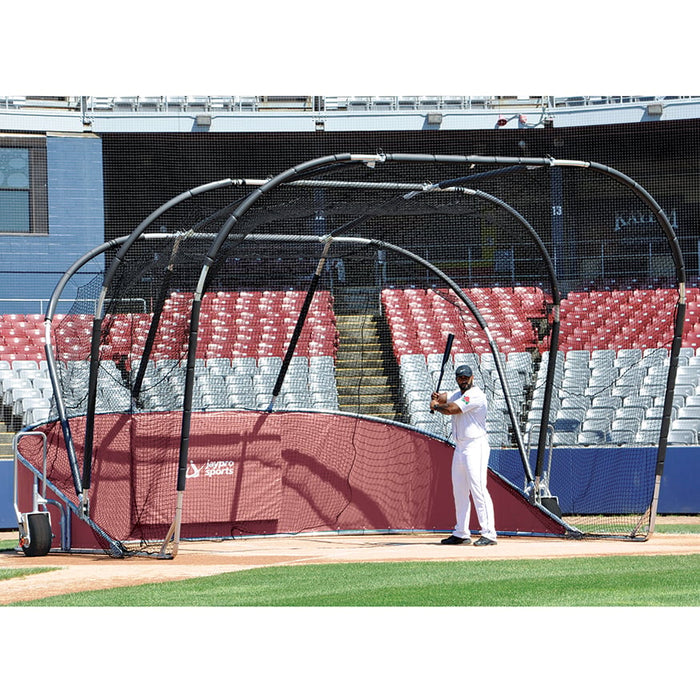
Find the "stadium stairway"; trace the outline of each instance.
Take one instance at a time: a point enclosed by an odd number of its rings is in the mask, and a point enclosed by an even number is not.
[[[400,417],[396,389],[391,380],[377,318],[370,314],[347,314],[335,316],[339,335],[339,347],[336,359],[336,378],[340,410],[375,416],[393,420]]]
[[[14,432],[8,432],[5,430],[0,430],[0,460],[7,460],[14,459],[13,442],[15,434]]]
[[[399,375],[392,349],[389,330],[382,316],[371,307],[377,306],[378,290],[374,292],[347,287],[336,290],[334,298],[334,308],[339,341],[336,359],[336,379],[340,410],[375,416],[391,420],[401,419],[401,411],[397,385],[390,377]]]
[[[0,459],[14,459],[13,442],[14,436],[21,427],[18,423],[12,411],[12,406],[1,405],[0,408]]]

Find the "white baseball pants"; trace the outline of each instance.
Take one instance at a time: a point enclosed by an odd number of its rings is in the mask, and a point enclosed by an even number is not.
[[[457,521],[453,533],[456,537],[465,538],[470,537],[469,523],[471,510],[470,493],[473,500],[481,530],[480,535],[496,541],[496,534],[493,503],[487,488],[487,470],[490,453],[490,446],[487,438],[483,437],[458,444],[455,449],[452,464],[452,481]]]

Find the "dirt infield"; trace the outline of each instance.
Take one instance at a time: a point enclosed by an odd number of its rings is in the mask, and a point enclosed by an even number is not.
[[[181,543],[177,557],[170,560],[142,557],[116,559],[100,554],[69,554],[51,553],[45,557],[31,558],[12,550],[0,551],[0,568],[59,567],[56,571],[0,581],[0,605],[68,593],[199,577],[265,566],[363,562],[492,560],[507,559],[700,553],[700,534],[675,535],[655,533],[647,542],[608,540],[568,540],[556,538],[501,537],[497,546],[478,548],[466,545],[447,547],[439,545],[440,535],[424,534],[338,535],[332,533],[325,535],[258,538],[209,542]],[[0,533],[2,539],[17,538],[16,532]],[[687,517],[680,521],[700,522],[700,517]]]

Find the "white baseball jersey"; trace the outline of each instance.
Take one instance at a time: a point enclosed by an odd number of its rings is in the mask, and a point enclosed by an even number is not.
[[[487,397],[480,387],[474,385],[463,394],[458,390],[448,397],[448,402],[454,402],[459,406],[461,413],[452,415],[452,436],[455,443],[467,441],[486,436]]]

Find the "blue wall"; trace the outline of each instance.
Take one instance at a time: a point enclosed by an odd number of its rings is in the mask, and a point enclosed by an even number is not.
[[[700,447],[684,447],[674,446],[667,448],[667,459],[661,481],[658,513],[694,514],[700,513]]]
[[[104,241],[103,173],[102,168],[102,141],[98,138],[77,136],[49,136],[46,140],[49,236],[0,236],[0,299],[13,298],[49,299],[62,274],[82,255]],[[0,301],[0,313],[37,313],[43,310],[38,302],[23,304]],[[73,298],[76,291],[75,287],[64,290],[63,298]],[[100,263],[92,262],[91,272],[96,272]]]
[[[647,506],[652,493],[657,452],[653,447],[612,448],[578,447],[559,447],[554,450],[551,467],[550,491],[558,497],[560,507],[565,512],[590,513],[611,513],[620,511],[619,494],[627,494],[629,512],[634,512]],[[658,513],[691,514],[700,513],[700,446],[668,446],[661,482]],[[519,452],[514,449],[498,451],[497,471],[517,486],[522,487],[524,483],[523,467]],[[596,475],[607,469],[605,477],[610,498],[600,495],[599,480]],[[615,473],[610,473],[609,449],[616,450]],[[535,463],[536,451],[532,451],[531,464]]]
[[[17,520],[14,509],[13,502],[13,488],[14,468],[13,461],[9,460],[0,460],[0,529],[17,529]]]

